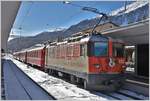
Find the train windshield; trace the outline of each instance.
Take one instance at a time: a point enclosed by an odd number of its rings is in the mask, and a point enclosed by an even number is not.
[[[118,57],[123,57],[124,55],[124,45],[120,43],[114,43],[113,46],[113,56]]]
[[[95,42],[94,45],[94,56],[107,56],[108,50],[108,43],[104,42]]]

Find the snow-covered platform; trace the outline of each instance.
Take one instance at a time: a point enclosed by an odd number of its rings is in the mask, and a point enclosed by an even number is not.
[[[3,84],[4,82],[5,98],[7,100],[32,100],[30,99],[35,100],[52,100],[53,98],[45,91],[33,81],[23,72],[10,60],[2,59],[2,69],[4,81]]]

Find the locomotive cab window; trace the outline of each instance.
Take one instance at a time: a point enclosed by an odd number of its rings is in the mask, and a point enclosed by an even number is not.
[[[113,56],[118,57],[123,57],[124,55],[124,45],[120,43],[114,43],[113,46]]]
[[[94,45],[94,56],[107,56],[108,50],[108,43],[104,42],[95,42]]]

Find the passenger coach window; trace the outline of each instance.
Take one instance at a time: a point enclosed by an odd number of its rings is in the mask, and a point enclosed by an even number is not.
[[[108,44],[105,42],[95,42],[94,45],[94,56],[107,56],[108,50]]]
[[[123,57],[124,55],[124,46],[122,44],[118,43],[114,43],[113,46],[113,56],[118,57]]]

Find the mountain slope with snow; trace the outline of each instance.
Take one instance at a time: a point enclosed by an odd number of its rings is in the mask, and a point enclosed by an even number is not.
[[[149,3],[148,0],[147,1],[145,0],[142,1],[142,0],[138,1],[137,1],[126,6],[126,10],[125,11],[125,7],[122,7],[118,9],[111,12],[110,15],[112,16],[122,14],[128,13],[139,8],[144,6]]]

